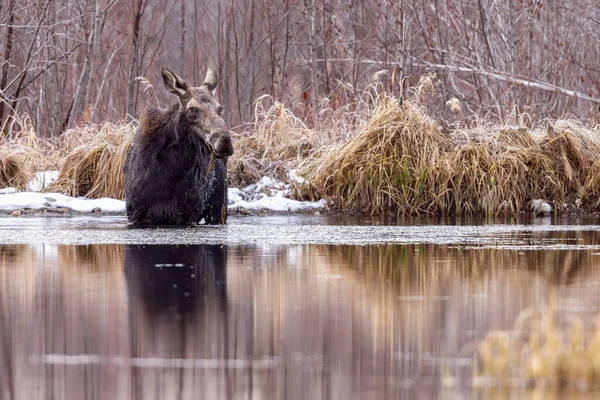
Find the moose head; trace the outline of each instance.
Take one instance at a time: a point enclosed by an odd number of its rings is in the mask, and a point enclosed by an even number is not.
[[[200,87],[191,87],[184,80],[163,65],[161,72],[164,84],[169,91],[177,96],[180,104],[179,111],[179,122],[187,125],[204,140],[213,150],[216,157],[230,157],[234,151],[230,133],[222,117],[223,107],[214,99],[213,94],[218,82],[216,73],[209,67],[204,82]]]

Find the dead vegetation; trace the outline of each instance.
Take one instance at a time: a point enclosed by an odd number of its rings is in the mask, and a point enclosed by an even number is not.
[[[327,199],[331,207],[343,212],[401,215],[515,215],[526,209],[533,199],[543,199],[551,203],[557,212],[563,212],[564,205],[598,211],[600,204],[600,126],[593,127],[573,118],[535,121],[528,115],[513,112],[502,121],[494,123],[476,118],[449,123],[433,119],[427,109],[428,103],[438,98],[435,92],[435,77],[427,76],[402,100],[386,95],[376,83],[353,101],[334,110],[327,101],[321,103],[317,119],[309,126],[282,104],[265,95],[255,102],[254,122],[238,128],[234,136],[235,154],[229,161],[229,181],[234,187],[254,183],[266,174],[288,182],[290,169],[308,180],[295,188],[295,195],[300,198]],[[134,124],[88,125],[70,130],[54,140],[38,139],[26,116],[13,122],[21,127],[17,137],[4,138],[0,159],[0,185],[23,189],[35,171],[61,168],[59,179],[50,189],[74,196],[124,198],[122,169],[135,129]],[[460,102],[455,98],[446,103],[453,113],[460,114]]]
[[[301,169],[311,162],[320,158],[325,151],[332,145],[347,139],[355,131],[356,125],[363,121],[358,116],[362,113],[351,105],[333,111],[327,102],[323,102],[315,128],[310,128],[288,108],[268,96],[262,96],[255,102],[254,122],[242,127],[240,132],[234,136],[235,153],[229,162],[229,177],[231,184],[238,186],[254,183],[264,176],[271,176],[286,181],[290,169]]]
[[[19,190],[26,190],[28,185],[36,171],[59,170],[59,179],[46,189],[74,196],[83,196],[92,198],[111,197],[120,199],[124,197],[124,184],[122,170],[135,128],[133,124],[120,124],[88,125],[69,130],[59,137],[48,139],[38,138],[27,116],[12,121],[18,127],[16,136],[8,138],[2,135],[2,146],[0,152],[0,187],[13,187]]]
[[[61,166],[58,180],[51,185],[50,190],[57,191],[72,196],[85,196],[91,198],[99,198],[108,197],[120,199],[124,199],[124,182],[123,169],[128,151],[131,145],[135,128],[133,124],[118,125],[106,123],[101,126],[92,125],[67,131],[63,136],[64,144],[63,148],[72,148],[66,152]]]
[[[13,187],[19,190],[24,190],[36,171],[48,168],[56,167],[56,148],[51,142],[37,139],[34,129],[28,116],[24,115],[20,117],[11,117],[9,123],[17,133],[8,139],[5,135],[0,136],[0,187]]]
[[[313,160],[305,171],[310,183],[301,188],[300,194],[313,199],[324,197],[343,211],[377,214],[418,215],[515,215],[526,209],[531,200],[541,198],[553,203],[557,210],[562,210],[564,204],[597,208],[599,204],[597,182],[599,169],[597,161],[600,157],[600,131],[573,119],[528,123],[528,115],[493,124],[485,121],[459,122],[449,126],[433,119],[428,115],[424,99],[433,88],[432,77],[426,77],[412,92],[408,100],[401,103],[387,96],[379,97],[368,121],[348,141],[334,145],[320,157]]]

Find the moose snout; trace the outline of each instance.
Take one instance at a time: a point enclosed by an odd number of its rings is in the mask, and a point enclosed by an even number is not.
[[[226,131],[219,131],[211,133],[210,140],[212,145],[216,156],[219,157],[226,157],[231,156],[234,152],[233,145],[230,132]]]

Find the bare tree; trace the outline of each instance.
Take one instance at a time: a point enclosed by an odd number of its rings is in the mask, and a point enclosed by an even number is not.
[[[128,119],[133,118],[135,101],[134,97],[135,95],[135,79],[138,75],[138,63],[140,47],[140,35],[142,20],[148,1],[146,0],[136,0],[132,3],[134,4],[133,13],[132,36],[131,58],[128,82],[127,101],[127,113],[126,115]]]
[[[7,129],[10,115],[28,113],[41,135],[56,135],[76,123],[136,118],[142,99],[135,79],[142,75],[155,83],[161,63],[177,70],[197,82],[208,65],[216,63],[222,84],[219,91],[227,122],[234,126],[253,118],[253,99],[267,92],[312,123],[313,113],[325,97],[332,108],[351,102],[368,85],[374,72],[388,69],[386,87],[400,97],[405,87],[417,82],[421,75],[436,71],[442,100],[430,106],[431,113],[450,116],[443,104],[452,97],[460,98],[469,112],[503,115],[515,108],[544,116],[575,115],[582,118],[594,118],[600,96],[600,5],[596,0],[504,2],[493,0],[366,0],[358,3],[339,0],[215,0],[197,1],[135,0],[126,3],[115,0],[5,0],[0,3],[0,127]],[[156,91],[159,98],[166,94]]]

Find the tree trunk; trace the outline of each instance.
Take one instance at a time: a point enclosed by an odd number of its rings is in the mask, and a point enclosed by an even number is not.
[[[128,84],[127,112],[126,119],[129,121],[133,120],[135,101],[134,97],[135,93],[135,79],[137,75],[138,67],[139,39],[139,34],[141,26],[141,21],[143,10],[143,0],[137,0],[134,9],[134,17],[132,35],[132,55],[130,65]]]
[[[330,0],[323,0],[323,38],[322,42],[323,54],[323,59],[324,59],[322,68],[325,76],[325,92],[328,98],[331,93],[330,85],[331,86],[328,64],[328,47],[327,45],[332,24],[332,6]]]
[[[499,67],[494,50],[492,47],[491,36],[492,34],[488,16],[483,3],[483,0],[478,0],[479,7],[482,25],[482,30],[485,44],[488,51],[489,56],[490,60],[493,70],[498,71]],[[498,92],[496,98],[496,102],[497,100],[501,106],[503,104],[502,97],[502,87],[500,83],[497,83]],[[490,89],[491,96],[492,94]],[[493,101],[494,99],[490,99]]]
[[[247,51],[247,65],[245,81],[246,85],[244,104],[244,112],[245,118],[251,118],[254,86],[254,68],[256,51],[254,48],[254,35],[255,13],[255,0],[249,0],[250,2],[249,19],[250,17],[249,26],[249,35]]]
[[[288,53],[290,45],[290,23],[289,0],[285,1],[286,6],[285,10],[286,14],[285,21],[286,19],[286,26],[284,51],[283,55],[282,64],[280,71],[279,92],[279,101],[283,103],[284,88],[287,64]]]
[[[225,50],[222,75],[223,99],[222,99],[224,111],[224,118],[227,124],[231,125],[231,114],[230,91],[231,51],[231,40],[232,30],[233,8],[233,0],[229,0],[227,3],[225,13]]]
[[[67,125],[67,130],[72,128],[82,109],[85,105],[84,100],[87,96],[88,83],[89,83],[91,68],[95,52],[95,46],[98,23],[98,0],[94,0],[92,4],[92,8],[90,30],[88,40],[86,46],[86,55],[84,65],[80,77],[75,96],[74,97],[73,104]]]
[[[180,27],[181,31],[180,44],[180,76],[185,80],[185,39],[186,35],[185,26],[185,0],[180,0],[181,11],[180,14]]]
[[[0,100],[0,124],[4,119],[5,101],[8,101],[8,99],[3,91],[4,91],[8,82],[8,75],[13,45],[14,37],[14,8],[15,0],[11,0],[9,4],[9,16],[8,25],[5,48],[4,55],[4,61],[2,71],[2,75],[0,79],[0,95],[3,97]]]
[[[309,48],[311,60],[311,76],[310,80],[311,94],[311,112],[313,119],[313,123],[316,122],[316,118],[318,95],[318,83],[316,54],[318,43],[317,33],[316,8],[316,0],[306,0],[305,3],[307,8],[309,23]]]

